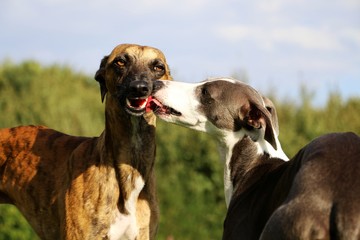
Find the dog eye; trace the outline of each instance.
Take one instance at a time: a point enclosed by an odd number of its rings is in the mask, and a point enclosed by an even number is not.
[[[115,63],[114,61],[115,65],[117,65],[119,67],[124,67],[126,63],[127,62],[123,59],[117,59],[116,61],[115,59]]]
[[[204,104],[209,105],[213,104],[214,100],[211,96],[209,92],[206,87],[203,87],[201,90],[201,102]]]
[[[207,89],[205,87],[201,89],[201,94],[204,96],[209,96],[210,95]]]
[[[153,68],[155,71],[160,72],[165,70],[165,67],[162,65],[155,65]]]

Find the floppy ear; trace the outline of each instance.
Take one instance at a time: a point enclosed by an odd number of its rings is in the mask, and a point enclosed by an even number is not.
[[[277,147],[271,119],[271,116],[268,110],[264,107],[258,104],[254,103],[250,103],[250,107],[242,108],[241,110],[240,117],[243,122],[247,125],[245,126],[250,132],[249,136],[253,141],[257,141],[261,134],[263,133],[264,139],[268,142],[273,146],[276,151]]]
[[[97,71],[95,75],[95,80],[99,82],[100,86],[101,96],[102,103],[103,102],[106,94],[108,90],[107,89],[105,81],[105,69],[108,58],[108,56],[106,56],[101,60],[100,67]]]
[[[271,100],[266,97],[262,96],[263,99],[265,104],[266,109],[270,112],[272,122],[273,126],[273,127],[275,131],[276,136],[279,136],[279,127],[277,114],[275,106]]]

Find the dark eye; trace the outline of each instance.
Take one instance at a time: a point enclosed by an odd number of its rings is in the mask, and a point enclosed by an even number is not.
[[[165,67],[164,66],[160,64],[155,64],[157,65],[154,65],[153,69],[157,72],[161,72],[165,70]]]
[[[124,67],[126,63],[126,60],[121,58],[120,59],[116,59],[114,62],[116,66],[120,67]]]
[[[208,105],[213,103],[214,101],[214,100],[211,96],[209,92],[206,87],[203,87],[201,90],[201,96],[202,94],[201,100],[203,103]]]
[[[208,91],[204,86],[201,90],[201,94],[204,96],[209,96],[210,95]]]

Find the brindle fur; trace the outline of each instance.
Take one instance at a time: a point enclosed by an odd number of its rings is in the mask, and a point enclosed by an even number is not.
[[[124,86],[137,77],[152,79],[172,79],[164,56],[159,50],[149,47],[126,44],[116,46],[109,56],[104,58],[98,71],[96,77],[101,86],[102,98],[106,96],[105,113],[105,129],[101,135],[93,138],[72,136],[41,126],[22,126],[0,130],[0,203],[7,203],[14,204],[24,215],[41,239],[106,239],[109,228],[115,217],[114,213],[117,209],[123,214],[127,213],[124,203],[128,198],[134,186],[136,177],[141,176],[145,183],[136,203],[136,215],[139,232],[137,239],[154,239],[158,221],[158,207],[155,189],[154,165],[155,155],[155,117],[152,112],[148,113],[141,117],[132,116],[125,112],[120,103],[124,88],[120,92],[119,87]],[[126,56],[130,63],[123,71],[119,71],[114,68],[113,61],[119,56]],[[163,72],[154,71],[151,64],[154,60],[162,62],[164,67]]]

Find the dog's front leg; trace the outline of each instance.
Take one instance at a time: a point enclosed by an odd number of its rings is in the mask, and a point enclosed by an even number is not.
[[[70,177],[68,188],[65,193],[64,222],[64,239],[106,239],[108,234],[109,228],[111,223],[115,217],[114,213],[117,208],[117,202],[119,195],[119,190],[114,169],[110,167],[98,166],[95,164],[89,164],[91,161],[89,157],[86,162],[78,163],[82,161],[77,158],[77,163],[72,170],[72,174]]]
[[[159,216],[159,212],[156,194],[155,185],[155,176],[150,176],[150,178],[142,191],[139,196],[137,203],[137,209],[136,213],[137,219],[137,223],[139,227],[139,235],[137,239],[142,240],[155,239],[156,234],[157,232]]]

